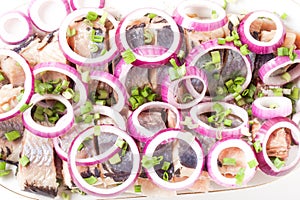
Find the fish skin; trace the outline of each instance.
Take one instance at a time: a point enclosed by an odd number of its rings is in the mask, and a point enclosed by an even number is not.
[[[144,27],[142,26],[143,27],[134,28],[126,31],[126,39],[131,49],[135,49],[136,48],[144,45],[145,44],[144,39]]]
[[[56,176],[56,169],[54,159],[54,153],[52,140],[47,138],[42,138],[31,133],[27,129],[24,132],[24,137],[22,145],[22,151],[21,156],[25,155],[29,158],[30,162],[27,166],[23,167],[20,163],[17,177],[17,179],[22,190],[29,191],[35,193],[53,197],[57,196],[58,186]]]
[[[167,128],[166,125],[165,120],[163,120],[163,117],[161,112],[153,112],[145,111],[140,113],[138,118],[140,125],[144,127],[150,131],[154,133],[153,134],[157,133],[159,131]]]

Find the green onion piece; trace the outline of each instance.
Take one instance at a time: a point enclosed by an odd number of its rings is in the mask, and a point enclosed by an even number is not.
[[[235,98],[235,99],[237,102],[241,100],[242,100],[242,96],[241,95],[237,95]]]
[[[186,68],[185,64],[181,65],[182,66],[178,66],[174,58],[173,58],[168,62],[170,62],[173,67],[174,68],[169,68],[169,72],[170,80],[173,80],[171,81],[178,79],[182,77],[186,74]]]
[[[84,123],[86,123],[87,124],[92,122],[94,118],[94,116],[90,114],[88,115],[86,115],[84,119]]]
[[[99,120],[101,116],[100,113],[94,113],[94,118],[95,120]]]
[[[20,158],[19,162],[23,167],[27,166],[30,162],[29,158],[25,155],[24,155]]]
[[[107,102],[106,100],[96,100],[95,104],[96,103],[97,105],[101,105],[104,106],[108,103]]]
[[[269,105],[270,110],[271,109],[275,109],[279,107],[279,105],[275,103],[273,103]]]
[[[255,159],[254,159],[250,161],[249,160],[248,165],[251,169],[257,167],[259,164],[257,160]]]
[[[103,48],[105,49],[102,49],[101,53],[100,51],[100,56],[102,56],[106,54],[107,53],[107,49]]]
[[[224,111],[224,116],[227,116],[232,113],[232,109],[228,109]]]
[[[139,90],[140,89],[136,86],[134,87],[132,87],[131,90],[131,96],[136,96],[140,95]]]
[[[120,155],[117,153],[109,159],[110,164],[114,165],[120,163],[121,161]]]
[[[264,96],[265,95],[261,92],[259,92],[257,96],[259,97],[259,98]]]
[[[215,103],[213,106],[213,110],[217,113],[220,113],[224,111],[224,107],[219,103]]]
[[[80,107],[80,111],[82,115],[85,114],[86,114],[92,111],[93,107],[92,103],[88,101],[86,103]]]
[[[239,106],[243,106],[247,103],[242,99],[238,101],[237,104]]]
[[[84,178],[85,181],[90,185],[92,185],[98,182],[98,179],[96,177],[92,176],[91,176],[87,178]]]
[[[217,19],[218,17],[216,10],[212,10],[211,17],[211,19]]]
[[[78,146],[77,151],[81,151],[84,147],[84,144],[82,143]]]
[[[1,72],[0,75],[0,81],[6,80],[5,79],[5,78],[2,74]]]
[[[234,80],[234,84],[239,85],[243,85],[245,83],[246,79],[245,77],[236,77]]]
[[[192,95],[187,93],[183,95],[183,97],[182,101],[185,103],[192,101],[194,99]]]
[[[101,130],[100,125],[95,125],[94,128],[94,136],[100,136],[101,132]],[[94,118],[95,120],[95,115]],[[99,117],[98,120],[100,117],[99,115]]]
[[[145,29],[144,32],[145,42],[144,40],[145,44],[152,44],[150,43],[154,40],[153,39],[154,36],[152,31],[148,29]]]
[[[134,97],[130,97],[129,100],[128,100],[133,110],[134,108],[132,107],[136,107],[134,106],[138,104],[136,99]]]
[[[234,37],[232,36],[227,36],[226,38],[225,36],[225,41],[227,42],[231,42],[234,41]]]
[[[48,121],[53,124],[54,124],[59,120],[59,116],[56,112],[55,115],[48,118]]]
[[[171,163],[166,161],[164,161],[164,162],[161,169],[165,171],[167,171],[169,168]]]
[[[134,96],[134,98],[138,101],[136,102],[140,105],[142,105],[145,101],[144,97],[140,96]]]
[[[6,176],[10,174],[12,170],[0,170],[0,177]]]
[[[49,108],[43,108],[43,111],[42,112],[46,114],[48,117],[53,115],[55,113]]]
[[[237,31],[235,30],[233,30],[232,33],[231,33],[234,38],[234,40],[239,40],[240,38]]]
[[[294,88],[293,88],[290,96],[289,97],[290,99],[295,100],[299,100],[299,89],[300,88],[296,87]]]
[[[63,113],[65,111],[66,107],[64,104],[58,101],[54,103],[56,104],[53,105],[53,108],[55,111]]]
[[[32,106],[34,104],[23,104],[25,105],[21,106],[20,111],[21,112],[23,112]]]
[[[159,164],[161,164],[159,163],[163,160],[163,156],[155,157],[157,156],[151,157],[147,157],[149,156],[144,155],[141,161],[142,165],[144,168],[148,169]]]
[[[209,117],[208,117],[207,121],[208,119],[208,123],[212,123],[215,122],[216,118],[216,117],[217,116],[213,115]]]
[[[225,84],[228,89],[232,87],[232,85],[234,85],[233,79],[232,81],[231,79],[226,82],[225,83]]]
[[[225,119],[224,122],[223,122],[225,126],[230,127],[232,126],[232,120],[228,119]]]
[[[24,94],[24,90],[22,90],[20,94],[16,97],[18,102],[20,102],[22,99]]]
[[[93,44],[95,43],[89,45],[89,49],[91,53],[96,53],[99,49],[100,48],[96,45],[98,44]]]
[[[70,200],[70,195],[64,192],[62,192],[61,196],[63,200]]]
[[[90,72],[88,71],[83,72],[81,73],[82,79],[83,82],[88,83],[90,80]]]
[[[221,62],[221,58],[220,53],[219,51],[212,51],[211,54],[212,59],[212,63],[216,64],[214,63],[220,63]]]
[[[92,35],[92,41],[96,43],[102,43],[104,40],[104,36],[98,35]]]
[[[13,141],[21,137],[21,135],[19,131],[15,130],[13,131],[12,131],[5,133],[5,136],[8,141]]]
[[[153,93],[151,94],[147,97],[147,99],[150,103],[151,101],[155,101],[156,97],[157,99],[157,94]]]
[[[213,76],[214,79],[216,80],[220,80],[220,74],[218,73],[214,73]]]
[[[142,186],[140,185],[134,185],[134,189],[135,193],[141,193]]]
[[[115,145],[121,149],[122,149],[126,142],[122,139],[120,138],[118,138],[115,143]]]
[[[68,27],[66,35],[68,36],[66,37],[71,37],[75,36],[77,32],[75,28],[72,28]]]
[[[41,121],[39,122],[45,121],[45,116],[42,114],[38,114],[40,113],[35,112],[33,116],[34,120],[37,121]]]
[[[98,18],[98,14],[96,12],[90,11],[89,11],[86,17],[89,21],[94,21]]]
[[[73,98],[75,94],[74,90],[70,88],[68,88],[62,93],[62,97],[63,95],[67,100],[68,98],[68,100]]]
[[[224,5],[222,6],[225,11],[227,7],[227,0],[224,0]]]
[[[103,100],[108,98],[109,97],[109,93],[105,90],[98,90],[98,95],[99,93],[98,98],[99,100]]]
[[[291,80],[291,75],[287,72],[285,72],[285,73],[281,75],[281,78],[288,82]]]
[[[255,148],[256,153],[258,153],[262,151],[262,147],[260,141],[258,140],[253,143],[254,150]]]
[[[286,47],[281,47],[277,48],[277,55],[280,56],[288,56],[289,54],[289,49]]]
[[[128,148],[128,143],[125,142],[124,146],[123,144],[122,152],[122,156],[125,156],[126,152]]]
[[[285,165],[285,161],[282,161],[280,158],[276,157],[273,161],[274,166],[278,169],[280,169]]]
[[[223,158],[222,165],[228,165],[235,166],[236,164],[236,159],[234,158]]]
[[[280,17],[281,19],[286,20],[288,16],[287,13],[283,13]]]
[[[163,176],[163,180],[166,181],[170,180],[169,179],[169,174],[166,172],[164,172]]]
[[[283,89],[281,88],[276,88],[272,90],[274,91],[273,92],[274,96],[283,96]]]
[[[248,46],[249,45],[245,44],[241,46],[240,49],[241,54],[244,55],[244,56],[249,54],[251,52],[248,50]]]
[[[82,122],[83,120],[82,116],[75,116],[75,122],[78,123]]]
[[[240,47],[242,46],[242,42],[239,40],[235,40],[233,41],[235,46]]]
[[[146,16],[149,17],[151,19],[155,18],[155,17],[158,15],[154,13],[150,13]]]
[[[248,95],[250,90],[249,89],[245,89],[242,93],[243,98],[244,97]]]
[[[252,109],[250,108],[248,109],[247,110],[248,116],[252,116]]]
[[[103,12],[103,13],[100,19],[99,18],[99,23],[103,25],[105,25],[106,20],[108,16],[108,13],[107,12]]]
[[[223,38],[218,38],[218,44],[222,45],[226,44],[226,40]]]
[[[152,89],[148,86],[146,86],[142,89],[141,94],[142,96],[146,98],[147,97],[152,93]]]
[[[3,170],[7,169],[6,168],[6,162],[2,161],[0,161],[0,171]]]
[[[183,59],[185,56],[185,51],[181,50],[180,50],[178,54],[177,53],[177,57],[180,59]]]
[[[297,56],[297,54],[295,54],[294,49],[293,45],[290,49],[289,47],[289,55],[288,53],[290,60],[294,61]]]
[[[123,59],[125,62],[125,63],[130,64],[134,62],[135,60],[136,62],[136,58],[133,52],[129,49],[127,49],[127,50],[121,53],[121,55]]]
[[[236,181],[237,186],[238,185],[242,185],[245,175],[245,168],[240,168],[238,172],[235,177]]]

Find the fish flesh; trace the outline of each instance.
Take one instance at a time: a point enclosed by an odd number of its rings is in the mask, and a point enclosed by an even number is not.
[[[21,86],[14,88],[10,83],[9,85],[5,85],[0,88],[0,113],[4,113],[8,111],[6,110],[10,110],[14,108],[18,103],[17,97],[20,95],[23,90],[23,87],[19,87]]]
[[[17,176],[18,181],[20,186],[22,190],[29,191],[36,193],[53,197],[57,196],[58,186],[56,176],[56,169],[54,159],[54,152],[53,147],[52,140],[47,138],[42,138],[33,134],[26,129],[24,132],[24,138],[23,140],[21,157],[26,156],[30,161],[29,165],[23,166],[19,164]]]
[[[20,65],[20,64],[16,62],[17,61],[10,57],[6,57],[6,58],[1,59],[0,68],[8,79],[10,83],[11,84],[15,87],[19,86],[23,86],[23,85],[25,81],[25,73],[23,69]]]

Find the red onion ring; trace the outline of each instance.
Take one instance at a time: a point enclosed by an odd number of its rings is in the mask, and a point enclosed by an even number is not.
[[[29,103],[31,97],[34,91],[34,80],[30,66],[28,64],[25,59],[15,52],[11,50],[1,49],[0,50],[0,56],[3,56],[10,57],[16,61],[20,66],[23,70],[25,75],[24,90],[23,96],[22,98],[16,106],[12,109],[4,113],[0,113],[0,121],[3,121],[11,118],[19,114],[20,112],[21,107],[25,104]]]
[[[262,98],[257,98],[252,104],[252,115],[261,119],[270,119],[276,117],[285,117],[289,116],[292,112],[292,103],[290,99],[286,97],[260,97]],[[274,108],[270,108],[270,107],[273,103],[274,104],[279,107]]]
[[[236,52],[240,54],[244,61],[246,65],[245,66],[247,70],[246,80],[242,86],[243,90],[247,88],[247,87],[251,81],[252,76],[252,72],[251,61],[248,55],[247,56],[243,56],[240,52],[240,50],[232,43],[227,43],[223,45],[218,44],[217,38],[203,43],[200,45],[192,49],[190,53],[188,55],[186,59],[186,65],[189,66],[196,66],[197,63],[200,58],[204,55],[210,51],[220,49],[228,49]],[[228,94],[224,99],[224,101],[229,101],[233,99],[234,98],[232,94]],[[205,96],[203,100],[206,101],[211,101],[212,99],[211,97],[207,96]]]
[[[117,127],[122,130],[126,131],[126,123],[124,119],[120,113],[109,107],[105,106],[95,105],[93,108],[93,112],[95,113],[99,113],[100,115],[104,115],[109,117],[115,121]],[[66,152],[61,148],[61,141],[59,137],[54,137],[53,140],[54,147],[58,155],[62,160],[67,161],[68,156]],[[86,166],[90,165],[97,164],[97,163],[99,159],[93,160],[95,159],[77,159],[76,164],[78,165],[82,165]],[[74,112],[75,116],[79,114],[80,114],[80,108],[77,108]]]
[[[69,45],[67,39],[67,31],[70,24],[74,22],[77,18],[84,17],[88,14],[87,13],[91,11],[97,13],[97,14],[102,16],[106,11],[103,10],[98,8],[82,8],[74,11],[67,16],[62,23],[59,30],[59,41],[60,47],[62,50],[66,58],[72,62],[78,65],[83,66],[99,66],[104,65],[111,61],[116,57],[118,53],[114,38],[115,33],[115,29],[111,30],[111,32],[109,40],[111,45],[110,46],[111,48],[103,55],[99,57],[95,58],[87,58],[80,55],[73,51]],[[112,15],[108,13],[107,18],[113,25],[116,28],[118,25],[118,23]]]
[[[30,3],[28,10],[28,15],[32,22],[36,27],[42,31],[49,32],[55,31],[56,30],[60,27],[61,23],[66,16],[70,13],[70,9],[69,4],[67,0],[32,0]],[[55,17],[54,18],[53,13],[55,13]]]
[[[145,110],[153,108],[163,108],[170,109],[176,116],[176,123],[175,128],[180,128],[180,121],[181,117],[179,111],[173,106],[167,103],[161,102],[149,102],[142,105],[135,110],[130,116],[127,120],[127,127],[129,132],[131,136],[138,140],[142,142],[146,142],[147,141],[153,137],[154,133],[142,126],[141,125],[138,120],[139,114]]]
[[[108,197],[115,196],[123,192],[131,186],[136,180],[140,172],[140,154],[137,146],[134,140],[125,132],[113,126],[104,125],[100,127],[102,132],[109,132],[115,134],[126,141],[129,147],[132,152],[133,158],[133,163],[130,176],[126,181],[119,185],[115,187],[105,189],[94,187],[86,182],[81,176],[77,169],[76,160],[77,149],[84,139],[94,133],[92,132],[83,132],[76,137],[73,141],[70,148],[68,155],[68,165],[71,176],[73,181],[80,189],[88,194],[101,197]]]
[[[300,69],[300,50],[295,50],[295,52],[297,56],[295,60],[293,61],[288,57],[290,56],[279,56],[269,61],[260,67],[258,74],[260,78],[265,84],[270,85],[283,85],[295,79],[300,76],[300,72],[299,67]],[[280,75],[276,76],[272,76],[272,73],[284,68],[289,65],[296,64],[294,63],[299,63],[298,65],[289,71],[287,72],[290,74],[291,78],[290,80],[286,80],[281,77]]]
[[[199,103],[204,98],[207,88],[208,81],[206,75],[204,71],[195,67],[191,66],[186,68],[186,75],[183,77],[174,81],[170,80],[169,76],[166,77],[161,86],[161,92],[162,100],[165,102],[169,103],[179,109],[187,109],[192,107]],[[193,85],[191,83],[191,79],[196,79],[200,80],[204,87],[200,95],[197,91],[195,91],[197,94],[196,98],[192,93],[192,95],[195,99],[190,102],[186,103],[179,103],[176,101],[174,96],[176,96],[179,83],[182,81],[186,81],[186,87],[190,93],[190,91],[192,87],[194,91]]]
[[[252,149],[245,141],[238,139],[224,139],[226,140],[221,140],[216,142],[211,148],[208,154],[207,159],[207,166],[208,172],[211,178],[218,184],[227,187],[233,187],[237,186],[235,178],[228,178],[222,175],[218,167],[218,157],[219,155],[224,149],[232,147],[236,147],[243,151],[245,154],[246,159],[246,163],[256,159],[255,155]],[[246,185],[254,176],[256,172],[257,168],[257,167],[250,168],[248,164],[246,164],[245,172],[245,176],[243,180],[242,185]]]
[[[50,94],[44,95],[34,94],[31,99],[30,103],[32,103],[32,106],[23,112],[22,119],[23,119],[24,127],[31,132],[36,135],[42,137],[48,138],[52,138],[57,137],[66,133],[72,126],[74,122],[74,115],[72,106],[69,101],[62,96],[60,95],[54,95]],[[44,126],[37,123],[33,120],[31,110],[34,105],[39,102],[45,100],[55,100],[59,101],[65,105],[67,113],[59,119],[55,125],[56,126],[50,127]]]
[[[179,182],[168,182],[160,178],[155,171],[154,167],[146,168],[145,167],[145,171],[149,179],[154,183],[160,187],[170,190],[182,190],[187,188],[191,186],[199,177],[202,171],[204,164],[204,154],[200,143],[198,139],[194,135],[189,132],[177,129],[168,129],[161,131],[154,135],[145,145],[143,154],[148,157],[152,157],[157,147],[166,141],[170,141],[174,139],[184,140],[194,151],[197,157],[197,165],[192,174],[188,178],[183,181]]]
[[[296,167],[300,160],[300,150],[299,146],[300,132],[297,124],[288,118],[282,117],[276,117],[264,122],[261,127],[258,133],[259,135],[259,140],[261,144],[262,148],[262,151],[256,154],[257,159],[259,163],[259,168],[265,173],[272,176],[282,176],[287,174],[293,170]],[[279,169],[276,168],[270,159],[267,154],[266,148],[268,140],[270,136],[274,131],[278,129],[279,128],[289,128],[291,131],[291,133],[293,140],[297,147],[296,147],[289,153],[295,154],[292,161],[289,161],[288,165],[285,166]],[[291,156],[290,154],[289,157]]]
[[[72,10],[76,10],[82,8],[88,7],[92,7],[103,8],[105,4],[105,0],[88,0],[90,1],[82,0],[70,0],[70,5],[72,9]]]
[[[32,27],[30,21],[30,20],[26,15],[21,12],[17,11],[11,11],[1,16],[0,21],[0,39],[4,42],[10,45],[14,45],[19,43],[25,40],[29,37],[32,32]]]
[[[72,107],[77,107],[82,105],[86,102],[87,98],[87,86],[86,84],[82,82],[80,73],[77,70],[70,66],[62,63],[54,62],[44,62],[46,63],[41,63],[35,66],[34,70],[33,71],[34,76],[35,76],[40,73],[48,71],[53,71],[61,73],[67,76],[72,79],[75,84],[75,92],[79,92],[80,96],[78,103],[77,103]]]
[[[126,90],[122,84],[117,78],[110,74],[106,72],[94,71],[90,73],[90,78],[93,80],[97,80],[105,83],[112,87],[118,96],[118,101],[114,106],[113,104],[112,108],[119,112],[123,109],[127,101],[127,95]]]
[[[233,128],[223,129],[222,130],[213,127],[200,120],[198,116],[204,113],[213,111],[213,106],[216,102],[203,102],[205,103],[201,103],[196,106],[192,107],[189,114],[192,119],[195,123],[199,125],[198,128],[195,129],[199,134],[210,137],[215,138],[221,137],[222,138],[239,138],[243,135],[242,132],[244,128],[244,127],[248,127],[248,115],[247,111],[240,107],[235,105],[223,102],[218,102],[220,104],[225,108],[223,109],[231,109],[233,114],[240,117],[243,121],[243,123],[237,127]]]
[[[285,38],[285,33],[286,33],[283,25],[280,19],[276,14],[266,11],[255,11],[246,15],[241,22],[238,28],[238,32],[240,37],[241,42],[248,45],[248,49],[255,53],[260,54],[267,54],[275,52],[279,46],[280,47],[283,43]],[[259,41],[252,37],[250,33],[250,27],[253,21],[261,17],[263,17],[271,19],[276,25],[277,30],[276,31],[275,35],[271,41],[267,42],[263,42]]]
[[[137,49],[132,49],[132,51],[136,59],[132,64],[136,66],[145,65],[161,65],[167,63],[172,56],[176,55],[179,50],[181,46],[181,34],[177,25],[173,19],[168,14],[161,10],[153,8],[143,8],[135,10],[126,16],[121,20],[118,28],[116,34],[116,43],[120,52],[122,52],[126,50],[131,49],[128,43],[126,37],[126,28],[131,21],[139,18],[149,13],[153,13],[158,15],[167,20],[172,30],[173,30],[174,38],[172,45],[162,54],[157,56],[152,56],[150,57],[139,54],[141,47],[135,48]],[[152,47],[150,48],[157,48],[160,52],[162,47]],[[147,46],[141,48],[148,48]],[[142,53],[145,51],[143,49]]]
[[[222,7],[215,3],[210,1],[198,1],[196,2],[192,0],[187,0],[189,1],[184,1],[178,5],[176,9],[173,14],[173,17],[177,24],[184,28],[191,30],[200,31],[210,31],[223,27],[227,22],[228,21],[225,10]],[[217,13],[218,17],[215,19],[196,19],[188,16],[188,13],[194,14],[195,13],[200,13],[198,14],[207,13],[210,17],[213,10]]]

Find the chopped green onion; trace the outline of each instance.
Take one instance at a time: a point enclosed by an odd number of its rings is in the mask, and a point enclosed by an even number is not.
[[[0,171],[3,170],[7,169],[6,168],[6,162],[2,161],[0,161]]]
[[[236,77],[233,82],[235,83],[233,84],[239,85],[243,85],[245,83],[246,79],[245,77]]]
[[[213,106],[213,110],[217,113],[220,113],[224,111],[224,107],[219,103],[215,103]]]
[[[145,44],[151,44],[151,43],[153,40],[154,35],[152,31],[148,29],[145,29],[144,32],[145,42],[144,40]]]
[[[23,104],[25,105],[21,106],[20,111],[21,112],[23,112],[32,106],[34,104]]]
[[[275,109],[279,107],[279,105],[275,103],[271,104],[269,106],[270,109]]]
[[[286,20],[288,16],[287,13],[283,13],[280,17],[281,19]]]
[[[217,19],[218,17],[216,10],[212,10],[212,14],[211,19]]]
[[[289,47],[289,55],[288,53],[290,60],[294,61],[297,56],[298,55],[294,52],[294,48],[293,45],[290,49]]]
[[[101,132],[101,127],[99,125],[95,125],[94,128],[94,136],[100,136]],[[100,117],[99,115],[99,117],[98,120]],[[95,119],[95,116],[94,117]]]
[[[242,42],[239,40],[235,40],[233,41],[235,46],[240,47],[242,46]]]
[[[295,100],[299,100],[299,89],[300,88],[296,87],[294,88],[293,88],[290,96],[289,97],[290,99]]]
[[[103,48],[105,49],[102,49],[101,53],[100,51],[100,56],[102,56],[106,54],[107,53],[107,49]]]
[[[68,98],[68,100],[73,98],[75,95],[75,93],[73,89],[69,88],[68,88],[62,93],[62,97],[63,95],[67,100]]]
[[[245,89],[242,93],[243,98],[244,97],[248,95],[250,90],[249,89]]]
[[[247,109],[248,116],[252,116],[252,109],[250,108],[251,109]]]
[[[15,130],[13,131],[12,131],[5,133],[5,136],[8,141],[13,141],[21,137],[21,135],[19,131]]]
[[[84,178],[85,181],[90,185],[92,185],[98,182],[98,179],[96,177],[92,176],[91,176],[87,178]]]
[[[289,49],[286,47],[281,47],[277,48],[277,55],[280,56],[288,56],[289,54]]]
[[[97,44],[93,44],[95,43],[91,44],[90,43],[89,48],[90,52],[95,53],[99,50],[99,46],[98,48]]]
[[[30,162],[29,158],[25,155],[24,155],[20,158],[19,162],[23,167],[27,166]]]
[[[250,161],[249,160],[248,165],[251,169],[257,167],[259,164],[256,159],[254,159]]]
[[[259,98],[264,96],[265,95],[261,92],[259,92],[258,95]]]
[[[232,126],[232,120],[228,119],[225,119],[224,122],[223,122],[225,126],[230,127]]]
[[[213,115],[209,117],[208,117],[207,121],[208,119],[208,123],[212,123],[215,122],[216,118],[216,117],[217,116]]]
[[[157,98],[157,94],[153,93],[154,94],[150,94],[147,98],[147,99],[149,102],[153,101]]]
[[[77,29],[68,27],[67,32],[67,37],[71,37],[76,35],[76,30]]]
[[[241,55],[245,55],[244,56],[249,54],[251,52],[248,50],[248,46],[249,45],[245,44],[240,47],[240,52],[243,54]]]
[[[225,84],[228,89],[232,87],[232,85],[234,85],[233,79],[232,81],[231,79],[226,82],[225,83]]]
[[[179,122],[181,123],[181,124],[186,126],[190,129],[194,129],[198,127],[200,125],[196,124],[193,124],[192,118],[190,117],[188,117],[186,116],[184,121]]]
[[[90,11],[89,11],[86,17],[89,21],[94,21],[98,18],[98,14],[96,12]]]
[[[145,155],[144,155],[141,161],[143,167],[147,169],[148,169],[159,164],[161,164],[159,163],[163,160],[163,156],[158,156],[160,157],[155,156],[153,157],[149,157]]]
[[[37,113],[39,112],[35,112],[33,116],[33,117],[35,121],[41,121],[39,122],[45,121],[45,116],[42,114]]]
[[[283,89],[281,88],[274,88],[273,91],[274,96],[283,96]]]
[[[281,75],[281,78],[288,82],[291,80],[291,75],[287,72],[285,72],[285,73]]]
[[[122,139],[120,138],[119,137],[115,143],[115,145],[121,149],[122,149],[125,143],[127,143]]]
[[[186,103],[193,100],[194,99],[192,95],[187,93],[183,95],[183,97],[182,101],[185,103]]]
[[[0,170],[0,177],[6,176],[10,174],[12,170],[8,169],[10,170]]]
[[[105,100],[98,100],[95,102],[98,106],[99,105],[105,106],[107,103],[107,101]]]
[[[225,11],[227,7],[227,0],[224,0],[224,5],[222,6]]]
[[[177,53],[177,57],[180,59],[183,59],[185,56],[185,51],[181,50],[180,50],[178,54]]]
[[[90,72],[88,71],[83,72],[81,73],[82,79],[83,82],[88,83],[90,80]]]
[[[226,36],[225,38],[226,42],[230,42],[234,41],[234,37],[232,36]]]
[[[280,169],[285,165],[285,161],[282,161],[280,158],[276,157],[273,161],[274,166],[278,169]]]
[[[139,90],[139,88],[135,86],[131,88],[131,96],[136,96],[140,95]]]
[[[223,158],[222,165],[228,165],[235,166],[236,164],[236,159],[234,158]]]
[[[147,16],[151,19],[155,18],[157,15],[158,14],[153,13],[149,13]]]
[[[140,96],[134,96],[135,100],[136,99],[138,104],[141,105],[145,102],[144,97]]]
[[[170,77],[170,80],[173,81],[178,79],[182,77],[186,74],[186,67],[184,63],[182,66],[178,66],[175,60],[175,59],[172,58],[169,62],[170,62],[173,67],[174,68],[169,68],[168,72]]]
[[[92,103],[88,101],[85,103],[85,104],[80,107],[80,110],[81,114],[86,114],[92,111],[93,107]]]
[[[245,173],[245,168],[240,168],[235,177],[236,181],[237,186],[238,185],[242,185],[243,181],[244,181]]]
[[[108,98],[109,97],[109,93],[105,90],[98,90],[98,95],[99,93],[98,98],[99,100],[103,100]]]
[[[134,189],[135,193],[141,193],[142,186],[140,185],[134,185]]]
[[[164,162],[161,169],[165,171],[167,171],[168,170],[170,166],[170,162],[164,161]]]
[[[137,101],[134,97],[130,97],[129,100],[128,100],[133,110],[134,110],[139,106]]]
[[[242,99],[238,101],[237,104],[239,106],[243,106],[247,103]]]
[[[62,192],[61,196],[63,200],[70,200],[70,195],[64,192]]]
[[[6,80],[5,79],[5,78],[2,74],[1,72],[0,75],[0,81]]]
[[[103,13],[100,19],[99,18],[99,23],[103,25],[105,25],[106,20],[108,16],[108,13],[107,12],[103,12]]]
[[[148,86],[146,86],[142,89],[141,94],[142,96],[146,98],[147,97],[152,93],[152,89]]]
[[[214,79],[216,80],[220,80],[220,74],[218,73],[214,73],[213,76]]]
[[[218,44],[222,45],[226,44],[226,40],[223,38],[218,38]]]
[[[66,106],[62,103],[58,101],[54,103],[56,104],[53,105],[53,108],[55,111],[63,113],[66,109]]]
[[[128,144],[126,141],[122,148],[122,156],[125,156],[126,152],[128,148]]]
[[[77,151],[81,151],[84,147],[84,144],[82,143],[78,146]]]
[[[92,122],[94,118],[94,116],[90,114],[88,115],[86,115],[84,119],[84,123],[88,124]]]
[[[135,60],[136,62],[136,58],[133,52],[129,49],[127,49],[127,50],[121,53],[122,58],[123,58],[125,63],[130,64],[134,62]]]
[[[237,95],[235,98],[235,99],[237,102],[241,100],[242,100],[242,96],[241,95]],[[237,94],[238,94],[238,93],[237,92]]]
[[[120,155],[117,153],[109,159],[110,164],[114,165],[120,163],[121,161]]]
[[[212,51],[211,54],[212,59],[212,63],[217,64],[215,63],[220,63],[221,62],[221,58],[220,53],[219,51]]]
[[[258,140],[253,143],[254,150],[255,148],[256,153],[258,153],[262,151],[262,147],[260,141]]]
[[[163,179],[164,181],[168,181],[169,179],[169,174],[166,172],[164,172],[163,175]]]
[[[41,114],[44,113],[49,117],[53,115],[55,113],[49,108],[43,108],[43,110]],[[37,110],[36,111],[37,113]]]

